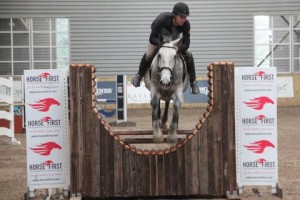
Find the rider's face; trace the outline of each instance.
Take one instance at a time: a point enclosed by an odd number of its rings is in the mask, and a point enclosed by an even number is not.
[[[186,20],[187,17],[185,16],[179,15],[175,15],[175,16],[174,20],[175,18],[174,23],[175,21],[174,25],[177,26],[179,25],[180,26],[184,24]]]

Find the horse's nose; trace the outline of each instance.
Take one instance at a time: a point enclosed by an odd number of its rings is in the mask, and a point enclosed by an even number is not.
[[[171,85],[170,81],[168,81],[161,79],[160,82],[160,84],[166,86],[170,86]]]

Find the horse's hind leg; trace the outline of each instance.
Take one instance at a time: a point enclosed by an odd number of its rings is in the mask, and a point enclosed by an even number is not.
[[[161,127],[161,129],[165,129],[169,128],[167,126],[168,116],[168,112],[170,101],[166,101],[165,103],[165,107],[163,115],[161,119],[160,129]]]
[[[154,96],[151,100],[152,112],[152,119],[153,135],[153,139],[154,143],[161,143],[165,140],[164,139],[163,135],[159,126],[160,121],[159,116],[160,103],[160,99]]]
[[[168,135],[167,140],[168,143],[177,143],[177,132],[178,126],[179,112],[181,104],[180,100],[179,98],[175,98],[173,104],[173,116]]]

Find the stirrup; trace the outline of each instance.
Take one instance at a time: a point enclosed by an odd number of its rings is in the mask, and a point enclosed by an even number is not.
[[[191,88],[191,93],[193,94],[197,94],[201,91],[199,91],[199,86],[198,86],[196,81],[195,81],[190,84]]]
[[[139,87],[140,85],[140,81],[141,83],[142,77],[138,74],[136,74],[132,79],[131,81],[132,85],[136,86],[134,87]]]

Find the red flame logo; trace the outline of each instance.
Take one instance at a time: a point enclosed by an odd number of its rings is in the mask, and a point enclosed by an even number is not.
[[[262,119],[267,118],[263,115],[258,115],[256,118],[259,120],[264,120]]]
[[[50,74],[46,72],[44,73],[43,73],[40,75],[42,78],[46,78],[50,76]]]
[[[258,97],[253,99],[249,99],[251,100],[247,102],[242,102],[245,104],[249,107],[254,109],[257,110],[262,110],[265,104],[268,103],[274,104],[274,101],[269,98],[265,96],[261,96],[263,97]]]
[[[43,120],[43,122],[47,122],[53,118],[50,117],[45,117],[41,120]]]
[[[54,162],[50,160],[46,160],[48,161],[44,161],[42,164],[46,166],[49,166]]]
[[[37,100],[35,104],[29,104],[32,108],[42,112],[47,112],[53,104],[54,105],[58,105],[59,107],[60,103],[58,101],[53,98],[47,98],[43,99],[38,101]]]
[[[259,164],[263,164],[262,163],[266,162],[266,159],[262,158],[259,159],[255,161]]]
[[[258,71],[256,74],[256,76],[262,76],[266,73],[263,71]]]
[[[276,146],[269,141],[267,140],[259,140],[261,141],[256,141],[251,143],[251,145],[244,145],[248,150],[253,151],[253,152],[258,154],[263,153],[266,147],[270,147],[274,148]]]
[[[36,148],[29,148],[35,152],[33,153],[35,153],[39,154],[43,156],[47,156],[50,155],[51,151],[54,149],[60,149],[58,150],[62,149],[62,147],[56,143],[54,142],[46,142],[48,143],[43,143],[39,145],[38,144]]]

